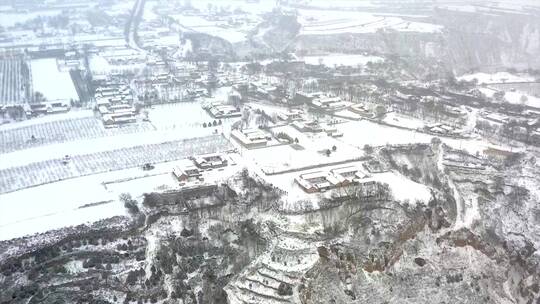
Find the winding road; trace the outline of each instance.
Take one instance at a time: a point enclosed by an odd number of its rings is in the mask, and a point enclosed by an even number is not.
[[[126,35],[126,41],[127,45],[133,49],[143,52],[146,51],[138,45],[138,39],[136,39],[138,27],[141,20],[144,12],[145,2],[147,0],[136,0],[134,7],[131,13],[130,19],[128,21],[128,25],[129,29]]]

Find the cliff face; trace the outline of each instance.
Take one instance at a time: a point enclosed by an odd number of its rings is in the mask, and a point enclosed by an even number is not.
[[[539,303],[539,290],[538,220],[537,193],[526,190],[524,186],[538,183],[537,174],[538,169],[529,165],[535,160],[527,157],[520,158],[513,164],[493,167],[489,166],[481,170],[446,166],[438,173],[434,161],[439,157],[445,159],[474,160],[474,156],[435,148],[432,163],[415,161],[419,155],[394,150],[387,154],[387,159],[397,171],[408,163],[408,172],[420,171],[418,180],[433,186],[436,193],[440,191],[427,206],[418,205],[414,207],[379,202],[376,209],[367,208],[366,204],[347,221],[349,230],[346,238],[333,238],[340,241],[321,243],[318,249],[319,259],[305,275],[299,290],[300,301],[305,304],[324,303],[391,303],[401,300],[416,303]],[[479,219],[474,224],[463,226],[463,220],[471,217]],[[430,160],[427,152],[421,159]]]
[[[389,303],[539,303],[540,293],[540,221],[539,196],[540,172],[535,157],[524,155],[504,164],[486,163],[481,158],[437,144],[381,147],[372,156],[389,168],[431,188],[430,202],[413,202],[393,196],[391,188],[382,184],[344,189],[339,198],[321,198],[315,204],[306,200],[293,203],[307,206],[301,211],[285,201],[285,193],[245,170],[230,177],[227,183],[145,195],[139,211],[132,211],[132,218],[115,218],[87,227],[83,225],[58,231],[0,243],[0,303],[152,303],[229,304],[260,303],[268,304]]]
[[[296,51],[310,53],[319,51],[348,52],[364,51],[385,54],[390,54],[406,57],[441,60],[459,73],[470,70],[492,70],[511,67],[523,69],[540,67],[540,20],[532,15],[509,13],[500,13],[494,14],[463,12],[435,9],[427,21],[444,26],[444,31],[435,33],[401,32],[385,30],[374,33],[358,34],[322,35],[299,36],[294,46]]]
[[[442,37],[446,43],[446,52],[454,65],[462,69],[470,68],[483,69],[498,68],[496,67],[536,68],[540,66],[540,28],[540,22],[536,16],[516,14],[501,14],[493,15],[455,12],[439,10],[434,13],[434,18],[447,28]]]

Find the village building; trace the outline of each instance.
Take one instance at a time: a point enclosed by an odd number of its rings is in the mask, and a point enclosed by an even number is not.
[[[304,114],[303,111],[294,109],[292,109],[292,110],[284,112],[281,112],[277,114],[278,118],[283,121],[287,121],[289,122],[293,121],[300,120],[302,119]]]
[[[323,192],[342,185],[338,179],[330,173],[322,171],[315,172],[303,174],[294,179],[307,193]]]
[[[334,97],[322,96],[312,100],[312,105],[318,109],[334,111],[343,109],[347,107],[348,105],[347,103],[342,101],[343,100],[339,97]]]
[[[212,103],[210,104],[202,107],[214,118],[219,119],[224,118],[239,117],[242,115],[239,109],[231,105],[227,105],[220,103]]]
[[[342,184],[348,184],[357,183],[360,179],[364,179],[370,176],[367,174],[359,168],[355,166],[346,166],[348,167],[344,167],[333,169],[330,171],[341,183]]]
[[[388,171],[384,164],[377,160],[374,159],[363,163],[363,167],[370,173],[380,173]]]
[[[204,169],[204,170],[224,167],[228,165],[228,162],[224,155],[220,154],[210,154],[206,155],[203,155],[191,158],[196,166],[200,169]]]
[[[509,119],[506,115],[504,115],[497,113],[493,113],[487,112],[489,113],[484,113],[483,118],[493,123],[499,124],[503,124],[508,123]]]
[[[262,147],[266,146],[271,139],[271,136],[262,130],[260,129],[246,129],[242,130],[233,130],[231,133],[231,137],[235,139],[243,146],[247,148],[253,148]]]
[[[373,113],[366,108],[364,104],[354,104],[348,109],[352,112],[361,116],[362,117],[367,118],[371,118],[373,117]]]
[[[188,164],[182,165],[180,165],[173,168],[173,175],[178,181],[183,182],[187,181],[192,178],[198,178],[202,175],[198,168],[192,163]]]
[[[323,129],[318,122],[318,121],[313,120],[309,120],[307,121],[293,121],[291,125],[298,130],[302,132],[311,132],[316,133],[321,132],[324,130]]]

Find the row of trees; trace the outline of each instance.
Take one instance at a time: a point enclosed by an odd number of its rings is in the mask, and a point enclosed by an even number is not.
[[[203,123],[203,128],[211,127],[215,127],[219,125],[222,125],[222,121],[220,118],[219,120],[215,120],[212,122],[207,123]]]

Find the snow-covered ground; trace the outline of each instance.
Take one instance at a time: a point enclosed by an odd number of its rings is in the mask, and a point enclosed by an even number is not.
[[[10,130],[20,128],[42,124],[47,123],[58,121],[66,120],[83,118],[94,117],[94,112],[91,110],[76,110],[72,109],[72,110],[66,113],[62,113],[47,115],[18,122],[0,125],[0,131],[6,130]]]
[[[61,14],[61,10],[43,10],[45,11],[31,12],[24,13],[6,12],[0,12],[0,26],[5,27],[9,27],[13,26],[17,23],[23,23],[38,17],[56,16]]]
[[[352,54],[327,54],[329,55],[315,56],[311,56],[299,57],[298,59],[306,62],[306,64],[315,65],[324,65],[332,68],[336,66],[351,66],[353,67],[366,65],[369,62],[380,62],[384,60],[382,57],[375,56],[371,56]]]
[[[94,75],[106,75],[112,73],[126,72],[129,71],[134,72],[142,69],[145,65],[145,63],[137,63],[117,64],[113,64],[109,63],[109,62],[105,56],[97,55],[91,55],[89,60],[90,68]]]
[[[515,82],[531,82],[536,81],[534,77],[526,75],[519,75],[513,74],[506,72],[498,72],[490,74],[486,73],[480,73],[468,74],[457,77],[458,81],[459,80],[471,81],[475,79],[478,81],[478,84],[504,83]]]
[[[431,193],[428,187],[422,184],[417,183],[396,172],[386,172],[384,173],[374,174],[373,177],[366,179],[368,180],[372,180],[388,184],[390,187],[393,197],[397,200],[403,202],[408,201],[411,205],[418,201],[426,203],[431,199]]]
[[[215,121],[201,107],[199,102],[153,106],[149,111],[149,119],[155,130],[145,132],[126,134],[121,134],[112,136],[78,140],[36,147],[20,151],[16,151],[4,154],[0,158],[0,169],[21,166],[40,161],[60,158],[66,155],[82,155],[142,145],[154,144],[183,139],[208,136],[217,133],[227,133],[230,129],[230,125],[238,119],[222,119],[222,125],[210,128],[203,128],[202,124]],[[67,118],[78,115],[90,115],[85,111],[80,111],[79,114],[69,114],[56,116],[44,117],[44,120],[55,119],[52,117]],[[15,128],[19,123],[5,126],[8,128]],[[22,124],[31,124],[34,120],[30,120]],[[221,90],[215,98],[221,98]]]
[[[506,91],[504,97],[507,102],[514,104],[521,104],[526,105],[531,107],[540,108],[540,98],[528,94],[524,92],[519,91]],[[498,90],[494,88],[487,87],[479,88],[479,90],[487,97],[492,98],[493,96]],[[523,96],[527,97],[523,100]]]
[[[336,125],[339,130],[345,135],[337,140],[361,148],[366,144],[373,146],[394,145],[418,143],[429,143],[435,136],[410,130],[405,130],[387,126],[380,125],[371,121],[361,120],[363,121],[349,122]],[[512,148],[491,144],[485,140],[477,139],[460,139],[441,137],[439,138],[446,144],[457,149],[462,149],[472,154],[478,153],[482,154],[486,148],[491,147],[510,151]],[[512,150],[516,151],[516,147]]]
[[[3,154],[0,158],[0,169],[21,166],[45,160],[62,158],[65,155],[82,155],[131,147],[142,145],[155,144],[182,139],[200,137],[213,134],[213,129],[207,128],[187,128],[189,129],[162,131],[153,131],[136,134],[129,134],[91,139],[86,139],[44,146]]]
[[[258,15],[263,13],[272,11],[276,6],[276,2],[271,0],[265,0],[254,2],[255,1],[235,0],[222,1],[208,0],[199,0],[195,1],[191,1],[191,5],[195,8],[200,10],[205,11],[211,6],[214,10],[221,10],[222,8],[229,9],[239,9],[245,12],[252,14]]]
[[[342,9],[351,8],[360,8],[364,7],[367,8],[376,7],[372,0],[357,0],[353,1],[349,0],[335,0],[331,1],[323,0],[308,0],[300,2],[311,7],[327,9],[338,8]]]
[[[191,128],[202,129],[202,124],[215,120],[201,107],[201,103],[197,102],[185,102],[181,103],[157,105],[148,110],[148,117],[153,125],[160,130],[177,129]]]
[[[121,12],[123,13],[128,12],[128,13],[132,10],[135,3],[135,0],[122,0],[124,1],[119,1],[113,4],[110,8],[110,12],[113,13]]]
[[[130,169],[77,178],[0,195],[0,207],[3,211],[0,215],[0,240],[12,238],[59,228],[91,222],[118,215],[125,215],[125,209],[122,203],[117,200],[119,196],[126,188],[108,188],[102,183],[128,178],[135,178],[143,176],[148,173],[139,168]],[[151,189],[152,185],[159,187],[160,183],[155,184],[153,180],[148,180],[153,183],[138,184],[136,188],[130,188],[130,190],[146,191]],[[157,165],[155,171],[149,173],[155,173],[170,167],[175,163],[168,164]],[[99,203],[100,202],[108,202],[103,204],[81,208],[80,207],[89,204]],[[139,195],[143,192],[135,192],[133,196]],[[170,181],[173,177],[169,176]]]
[[[407,128],[412,129],[420,129],[424,127],[425,123],[421,120],[408,117],[393,112],[385,115],[384,122],[389,124]]]
[[[140,168],[133,168],[71,179],[0,195],[0,240],[8,239],[59,228],[87,223],[119,215],[125,215],[125,208],[119,200],[120,193],[129,193],[135,198],[139,198],[142,194],[153,191],[179,188],[171,173],[172,168],[180,164],[184,164],[187,160],[182,160],[157,164],[152,171],[144,171]],[[220,170],[207,171],[203,173],[206,183],[222,182],[240,170],[240,166],[232,165]],[[103,204],[92,205],[82,208],[82,206],[102,202]]]
[[[274,133],[284,132],[293,138],[299,138],[299,143],[298,148],[288,145],[275,146],[251,150],[241,149],[243,156],[251,159],[264,171],[268,173],[275,173],[288,170],[299,169],[309,166],[320,165],[348,160],[356,159],[363,156],[363,152],[357,148],[341,142],[323,132],[318,134],[310,134],[302,133],[290,126],[273,128]],[[331,152],[330,156],[325,155],[325,151],[333,148],[335,145],[336,151]]]
[[[420,22],[407,21],[396,16],[381,16],[367,12],[351,11],[312,10],[300,9],[299,11],[299,22],[302,24],[301,35],[323,35],[353,33],[374,33],[380,30],[389,29],[404,32],[425,32],[429,33],[440,32],[443,27],[439,25]]]
[[[157,4],[157,1],[146,1],[145,4],[145,6],[143,14],[143,20],[146,21],[151,21],[158,18],[159,16],[154,13],[154,9]]]
[[[172,17],[179,22],[182,26],[194,31],[204,33],[213,36],[221,38],[231,43],[239,43],[247,40],[247,33],[255,27],[248,24],[244,24],[239,26],[232,27],[225,21],[211,21],[199,16],[173,15]]]
[[[0,196],[0,240],[18,237],[25,235],[84,223],[118,215],[124,214],[124,206],[117,202],[79,209],[83,205],[92,203],[103,202],[116,199],[112,194],[108,193],[104,187],[100,184],[101,176],[84,177],[27,189],[1,195]]]
[[[516,91],[512,92],[506,92],[504,97],[509,103],[516,104],[521,104],[526,105],[537,108],[540,108],[540,98],[526,94],[527,93]],[[523,98],[522,100],[523,96],[527,97],[524,101]]]
[[[473,3],[469,5],[447,5],[439,7],[445,9],[462,12],[476,13],[480,13],[492,15],[509,13],[514,14],[518,14],[529,15],[534,14],[534,10],[529,9],[532,6],[540,6],[540,2],[533,0],[508,0],[506,1],[501,1],[486,3]]]
[[[36,59],[31,61],[32,78],[34,91],[42,92],[48,101],[56,101],[56,100],[69,102],[71,99],[75,100],[79,99],[78,95],[70,75],[68,71],[59,71],[55,58],[48,58],[44,59]]]
[[[311,202],[312,206],[317,207],[323,194],[316,193],[308,194],[296,183],[294,179],[303,174],[320,171],[329,172],[333,169],[341,168],[347,166],[362,168],[362,161],[355,161],[344,164],[325,166],[319,168],[274,175],[262,175],[266,181],[287,192],[286,194],[285,209],[292,211],[302,209],[301,203],[307,201]],[[427,186],[417,183],[411,180],[397,172],[376,173],[360,182],[376,181],[381,183],[385,183],[389,185],[394,199],[403,202],[408,202],[412,205],[418,201],[426,203],[431,199],[431,192]]]

